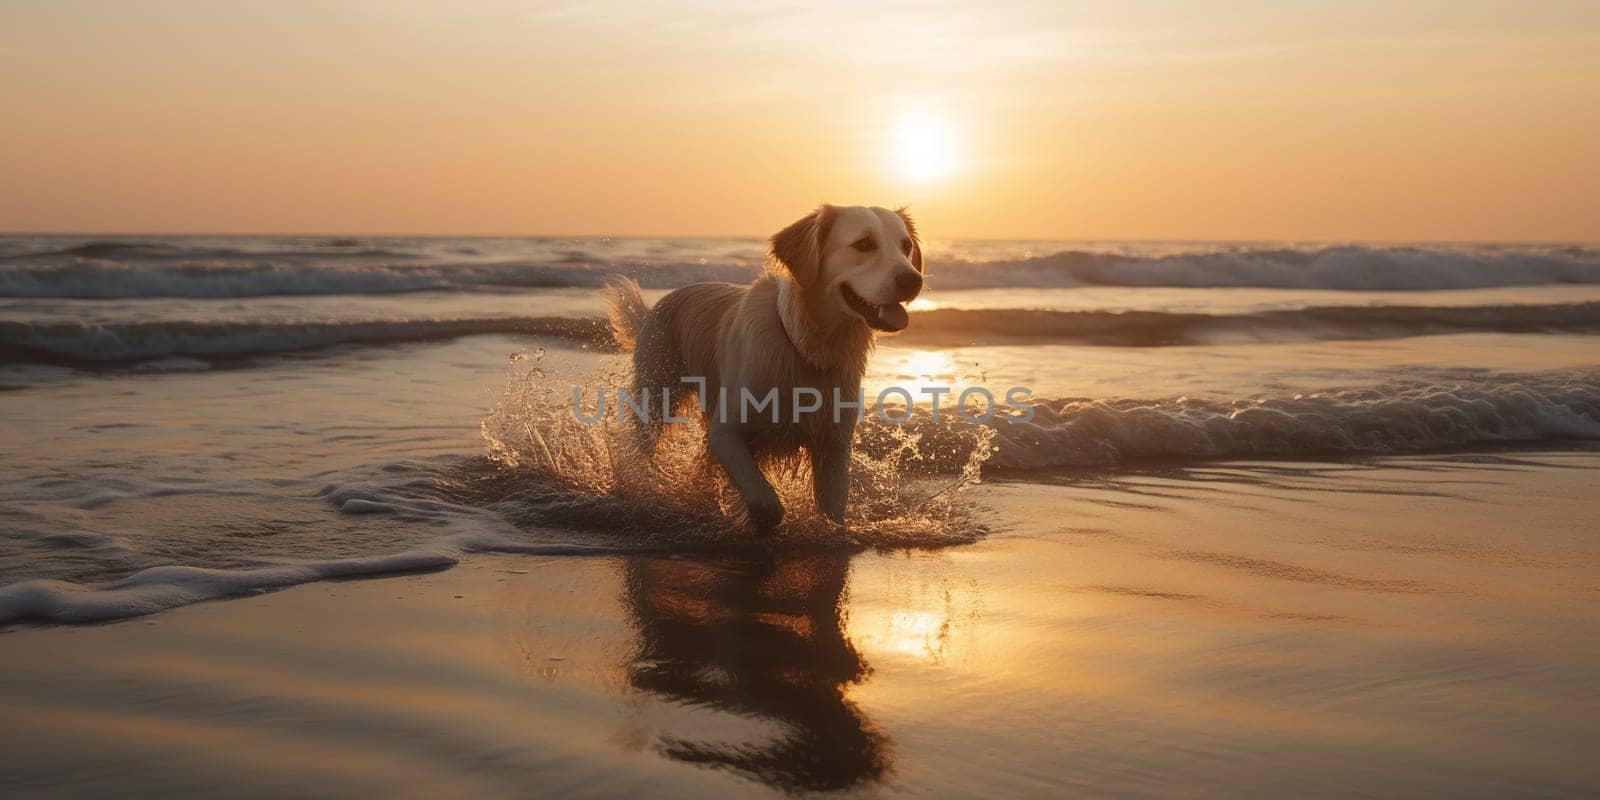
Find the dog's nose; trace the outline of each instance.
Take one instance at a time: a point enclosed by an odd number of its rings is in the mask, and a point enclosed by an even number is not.
[[[894,285],[897,301],[906,302],[915,298],[923,286],[923,279],[919,274],[912,272],[903,272],[896,275],[894,279]]]

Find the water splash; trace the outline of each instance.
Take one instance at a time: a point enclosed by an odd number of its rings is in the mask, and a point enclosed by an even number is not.
[[[584,386],[580,411],[592,419],[600,389],[614,400],[616,388],[628,385],[622,363],[575,381],[560,378],[542,366],[542,353],[512,359],[502,397],[480,424],[489,458],[499,469],[485,481],[502,513],[524,524],[559,525],[594,529],[631,540],[684,548],[773,547],[927,547],[971,542],[988,531],[970,515],[961,493],[981,481],[981,467],[992,453],[993,429],[969,425],[961,434],[940,443],[940,453],[925,452],[920,433],[879,422],[871,414],[858,428],[851,469],[851,499],[843,532],[816,512],[809,466],[805,457],[774,459],[762,466],[787,510],[783,524],[769,536],[754,535],[744,523],[743,503],[705,449],[705,429],[699,421],[668,425],[652,459],[637,452],[628,423],[618,422],[614,410],[595,424],[581,421],[573,411],[572,385]]]

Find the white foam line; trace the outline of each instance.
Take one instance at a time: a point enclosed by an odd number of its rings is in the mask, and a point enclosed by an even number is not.
[[[563,543],[523,543],[485,534],[459,534],[420,548],[392,554],[239,570],[226,570],[173,565],[149,568],[122,580],[100,584],[85,584],[56,580],[29,580],[0,588],[0,624],[26,620],[67,623],[97,622],[147,615],[203,601],[252,594],[321,580],[446,569],[463,561],[469,553],[488,552],[552,556],[603,556],[642,552],[644,548],[605,547]]]

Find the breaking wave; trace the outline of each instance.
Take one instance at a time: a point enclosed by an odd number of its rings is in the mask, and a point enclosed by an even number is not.
[[[913,324],[899,337],[908,343],[951,346],[1021,341],[1123,346],[1150,346],[1207,343],[1231,340],[1278,341],[1328,339],[1378,339],[1437,334],[1480,332],[1520,333],[1541,332],[1592,332],[1600,329],[1600,302],[1566,304],[1465,306],[1333,306],[1275,310],[1230,315],[1152,311],[1064,311],[1016,309],[936,309],[915,314]]]
[[[944,408],[936,421],[926,406],[915,407],[907,424],[890,425],[869,409],[857,430],[856,480],[880,473],[889,476],[871,485],[859,485],[852,496],[891,497],[907,477],[959,476],[959,487],[975,483],[981,471],[1076,467],[1112,468],[1152,461],[1187,461],[1258,457],[1305,458],[1446,452],[1473,446],[1600,441],[1600,371],[1565,370],[1541,373],[1468,375],[1457,379],[1403,381],[1282,396],[1267,395],[1234,399],[1200,398],[1043,399],[1031,402],[1031,419],[996,418],[980,424]],[[503,399],[482,424],[491,459],[505,466],[555,476],[565,483],[613,495],[639,478],[618,465],[642,460],[627,450],[613,424],[586,425],[573,418],[570,395],[557,392],[536,368],[513,376]],[[697,423],[678,425],[683,441],[664,450],[676,458],[697,457],[704,437]],[[671,487],[668,498],[696,491],[688,485]],[[804,506],[809,497],[785,498]],[[646,482],[663,480],[652,471]]]
[[[491,333],[552,337],[580,343],[610,343],[610,335],[603,319],[575,317],[486,317],[410,320],[243,322],[195,321],[137,322],[110,324],[67,322],[24,322],[0,320],[0,361],[29,361],[72,365],[119,364],[175,357],[237,359],[339,345],[375,345],[435,340]]]
[[[1037,258],[994,262],[957,262],[930,273],[942,288],[1096,285],[1193,287],[1242,287],[1334,290],[1411,291],[1464,289],[1532,285],[1600,283],[1600,251],[1579,247],[1453,247],[1345,245],[1312,249],[1270,248],[1228,248],[1175,253],[1151,257],[1075,249]]]
[[[14,241],[0,257],[0,297],[54,298],[231,297],[492,290],[507,287],[597,287],[612,273],[631,275],[647,288],[674,288],[702,280],[749,281],[761,267],[761,242],[752,239],[730,250],[726,240],[664,240],[625,255],[615,252],[612,240],[498,241],[488,252],[464,245],[446,246],[421,240],[385,240],[382,245],[354,240],[320,241],[257,239],[191,242],[177,239],[158,242],[122,241],[58,242],[18,252]],[[1261,287],[1331,290],[1442,290],[1531,285],[1600,283],[1600,250],[1574,246],[1400,246],[1346,245],[1311,248],[1242,246],[1169,246],[1163,252],[1123,245],[1101,249],[1067,248],[1036,257],[1021,245],[986,252],[989,257],[974,260],[930,246],[929,276],[939,289],[1090,286]]]
[[[242,260],[257,259],[273,255],[273,251],[268,251],[213,245],[189,245],[170,242],[152,242],[105,240],[95,240],[83,243],[23,252],[6,256],[6,260],[29,261],[77,260],[82,259],[136,261],[181,260],[186,261],[238,259]],[[400,259],[417,257],[403,250],[368,247],[358,240],[334,239],[316,242],[309,246],[297,247],[287,252],[299,258],[333,259],[346,258],[381,258]]]
[[[1185,461],[1255,457],[1304,458],[1445,452],[1469,447],[1600,440],[1600,372],[1562,372],[1518,375],[1482,375],[1455,381],[1419,381],[1291,395],[1228,400],[1196,398],[1138,399],[1073,399],[1035,402],[1030,422],[998,420],[981,427],[994,431],[994,451],[985,466],[1005,470],[1075,467],[1109,468],[1149,461]],[[937,459],[973,436],[974,423],[945,414],[936,425],[925,415],[915,415],[906,428],[921,439],[925,451],[943,469],[959,469],[959,459]]]
[[[1148,311],[1062,311],[1011,309],[938,309],[914,313],[912,325],[899,338],[904,344],[958,346],[1028,342],[1118,346],[1156,346],[1237,341],[1278,341],[1326,339],[1376,339],[1438,334],[1478,332],[1524,333],[1541,332],[1587,333],[1600,330],[1600,302],[1567,304],[1442,307],[1416,306],[1336,306],[1264,311],[1231,315]],[[544,336],[603,348],[613,345],[607,325],[598,317],[489,316],[434,319],[203,321],[160,321],[112,323],[0,321],[0,362],[25,361],[73,365],[120,364],[175,357],[237,359],[330,346],[381,345],[485,334]]]
[[[231,298],[269,296],[364,294],[389,294],[426,291],[487,291],[508,288],[600,287],[607,276],[619,272],[638,274],[645,285],[659,289],[707,280],[750,281],[757,271],[746,265],[657,264],[645,269],[607,262],[420,265],[313,263],[293,263],[266,259],[252,265],[201,263],[163,265],[87,262],[45,267],[32,266],[0,269],[0,297],[104,299],[129,298]]]

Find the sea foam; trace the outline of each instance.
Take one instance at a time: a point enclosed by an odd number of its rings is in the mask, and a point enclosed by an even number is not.
[[[524,543],[510,537],[487,534],[458,534],[412,550],[375,556],[311,561],[250,569],[218,569],[174,565],[148,568],[121,580],[88,584],[58,580],[31,580],[0,587],[0,624],[26,620],[65,623],[96,622],[151,614],[202,601],[247,595],[322,580],[435,570],[455,566],[471,553],[488,552],[573,556],[614,554],[641,550],[567,543]]]

